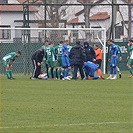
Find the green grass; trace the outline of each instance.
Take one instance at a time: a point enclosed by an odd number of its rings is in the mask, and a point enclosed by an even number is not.
[[[122,79],[112,80],[83,81],[57,81],[35,80],[30,80],[28,76],[14,76],[18,79],[14,80],[8,80],[2,76],[0,83],[1,88],[0,89],[0,133],[85,133],[83,132],[90,133],[132,133],[132,112],[133,92],[132,79],[127,79],[128,73],[124,72]]]

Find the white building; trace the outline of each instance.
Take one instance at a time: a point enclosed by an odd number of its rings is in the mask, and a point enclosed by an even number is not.
[[[22,28],[23,26],[23,6],[13,5],[0,5],[0,28]],[[17,31],[16,29],[16,31],[12,30],[8,30],[4,29],[6,30],[0,30],[0,41],[8,41],[8,42],[12,41],[16,39],[17,40],[21,40],[22,38],[22,34],[23,34],[21,30]],[[29,10],[29,19],[31,20],[35,20],[36,16],[36,14],[38,11],[39,10],[35,7],[30,7]],[[20,4],[18,3],[22,1],[23,0],[9,0],[6,2],[13,4]],[[29,23],[30,27],[35,28],[39,27],[38,26],[38,22],[34,22],[34,23],[31,22]],[[35,33],[31,32],[31,36],[33,37],[36,36]]]
[[[90,27],[95,28],[106,28],[107,32],[111,27],[112,15],[112,7],[110,6],[104,6],[101,5],[97,6],[93,6],[90,11]],[[122,40],[128,37],[128,35],[127,31],[125,27],[128,27],[128,22],[129,18],[128,13],[128,6],[124,5],[123,6],[119,6],[119,7],[116,14],[116,20],[114,32],[116,42],[117,41],[124,41]],[[74,17],[70,20],[69,19],[67,27],[80,28],[84,28],[85,26],[84,9],[81,9],[80,11],[76,13]],[[112,0],[107,0],[109,1],[103,0],[98,0],[94,2],[102,4],[107,4],[112,2]],[[119,4],[123,4],[127,2],[127,0],[117,0],[118,5]],[[77,0],[78,2],[82,2],[84,0]],[[133,23],[131,28],[132,30],[133,28]],[[132,20],[133,18],[133,13],[132,14]],[[132,33],[132,38],[133,36],[133,31]],[[83,8],[83,6],[80,7]],[[133,12],[133,8],[132,11]],[[69,12],[69,9],[68,10]]]

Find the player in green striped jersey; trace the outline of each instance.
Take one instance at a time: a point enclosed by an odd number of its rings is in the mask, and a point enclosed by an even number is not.
[[[122,59],[122,52],[119,45],[116,45],[118,49],[118,54],[116,67],[117,71],[119,75],[119,79],[120,78],[122,77],[121,72],[119,66],[119,61],[123,60]]]
[[[6,69],[6,75],[7,79],[14,79],[12,76],[12,64],[16,58],[17,56],[18,58],[21,54],[21,52],[19,51],[17,52],[12,52],[8,54],[3,57],[2,62]]]
[[[60,44],[55,47],[55,51],[57,58],[56,69],[57,67],[57,74],[59,80],[61,75],[62,62],[62,58],[61,60],[62,56],[62,47],[63,41],[60,41]]]
[[[48,65],[46,63],[46,59],[44,55],[43,61],[44,69],[46,70],[44,70],[47,74],[48,72]],[[45,52],[48,48],[49,46],[49,41],[47,39],[42,47],[43,50],[44,48]]]
[[[52,76],[53,74],[53,78],[56,79],[56,72],[55,67],[56,57],[55,53],[54,44],[51,42],[50,42],[48,47],[46,49],[46,60],[47,58],[46,62],[48,65],[48,75],[49,79],[52,79]],[[53,67],[53,71],[51,71],[52,69]],[[52,74],[52,72],[53,72],[53,73]]]
[[[129,40],[128,46],[128,50],[129,56],[126,58],[128,59],[127,66],[130,72],[130,74],[129,78],[133,77],[133,72],[132,68],[133,64],[133,40]]]

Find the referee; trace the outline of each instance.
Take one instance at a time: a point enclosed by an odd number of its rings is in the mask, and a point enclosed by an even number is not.
[[[34,70],[33,71],[32,78],[30,79],[37,79],[39,75],[41,72],[41,67],[44,56],[44,49],[40,49],[38,50],[33,54],[31,59],[32,59],[33,66]]]

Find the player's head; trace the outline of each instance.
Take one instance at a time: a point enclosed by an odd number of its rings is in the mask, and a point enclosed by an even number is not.
[[[63,41],[60,41],[60,45],[64,44],[63,43]]]
[[[67,45],[69,45],[69,40],[65,40],[64,43]]]
[[[49,43],[50,46],[54,46],[54,43],[50,42]]]
[[[128,47],[129,46],[133,45],[133,39],[130,39],[128,43]]]
[[[48,46],[49,45],[49,41],[47,40],[45,40],[45,45]]]
[[[112,45],[110,44],[114,43],[114,39],[113,41],[112,39],[108,41],[108,45]]]
[[[81,44],[79,40],[77,40],[76,43],[78,45],[80,45]]]
[[[99,48],[98,44],[94,44],[94,48],[95,50]]]
[[[16,56],[21,56],[21,52],[19,51],[17,51],[16,54]]]
[[[88,47],[89,45],[89,44],[86,40],[84,43],[84,47]]]

